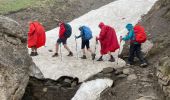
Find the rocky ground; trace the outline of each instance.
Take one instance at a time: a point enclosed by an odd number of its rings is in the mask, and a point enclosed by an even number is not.
[[[154,43],[154,46],[147,56],[147,58],[149,65],[148,67],[144,68],[139,67],[138,64],[130,67],[126,66],[120,69],[113,69],[111,68],[105,69],[100,73],[91,77],[86,81],[91,80],[97,78],[101,78],[106,77],[110,78],[115,81],[111,88],[104,90],[101,94],[100,100],[169,100],[169,80],[169,60],[168,56],[170,56],[169,51],[170,51],[169,46],[170,42],[169,41],[170,38],[168,34],[170,33],[170,0],[159,0],[149,13],[143,17],[142,24],[146,29],[147,32],[150,33],[149,39]],[[40,10],[41,9],[28,9],[18,12],[11,14],[6,15],[11,17],[20,22],[22,26],[26,26],[27,21],[31,19],[41,19],[45,26],[49,29],[56,27],[56,22],[55,24],[54,19],[56,18],[55,14],[59,18],[65,21],[69,21],[73,19],[94,8],[96,8],[105,4],[112,1],[112,0],[109,1],[101,0],[100,5],[98,0],[88,0],[80,1],[73,0],[69,1],[64,1],[63,9],[66,8],[65,10],[60,10],[52,9],[48,8],[46,13],[43,12],[44,9]],[[58,100],[70,100],[73,96],[77,90],[80,85],[81,84],[71,78],[67,79],[62,79],[54,81],[49,79],[43,80],[31,77],[27,87],[24,95],[23,100],[56,100],[56,97],[58,97]],[[24,40],[23,36],[18,36],[12,35],[2,29],[0,32],[1,39],[1,43],[4,45],[0,48],[9,48],[7,50],[11,50],[12,47],[15,50],[21,47],[16,45]],[[27,67],[32,65],[32,63],[29,58],[30,63],[20,63],[22,64],[26,64],[26,68],[19,67],[14,64],[16,63],[8,62],[18,68],[25,74],[21,77],[28,81],[28,74],[24,71],[29,69]],[[6,51],[0,51],[0,57],[1,61],[5,61],[12,58],[2,54]],[[162,84],[164,83],[158,81],[164,80],[164,76],[167,76],[167,84]],[[0,74],[4,78],[0,78],[5,80],[6,76],[12,79],[12,78],[8,76],[9,74]],[[17,71],[15,74],[17,78],[21,78],[20,74]],[[8,69],[2,69],[2,73],[8,73],[3,70],[10,70],[10,65]],[[72,9],[75,5],[74,4],[82,5],[78,7],[73,9]],[[0,66],[8,66],[1,62],[0,61]],[[30,15],[26,15],[26,11],[27,12],[31,11]],[[71,14],[66,12],[77,11]],[[27,83],[25,83],[21,86],[25,87]],[[0,92],[4,94],[4,88]],[[161,74],[157,75],[158,69]],[[12,55],[19,55],[17,52]],[[25,32],[28,27],[24,27]],[[0,84],[3,88],[5,84]],[[57,11],[53,14],[51,14],[53,11]],[[20,61],[19,58],[17,58],[16,61]],[[67,9],[66,5],[70,5]],[[52,19],[48,21],[44,19]],[[17,93],[15,91],[10,94]],[[11,69],[9,72],[13,73]],[[4,57],[8,57],[5,60]],[[23,93],[21,93],[20,96],[21,97]],[[7,100],[13,100],[12,98]],[[3,43],[8,44],[7,46]],[[49,7],[54,7],[53,5]],[[51,16],[46,16],[50,14]],[[8,61],[13,61],[12,59]],[[7,82],[6,80],[2,82]],[[16,88],[18,85],[16,83]],[[9,97],[11,98],[9,93]],[[67,13],[69,16],[68,18]]]

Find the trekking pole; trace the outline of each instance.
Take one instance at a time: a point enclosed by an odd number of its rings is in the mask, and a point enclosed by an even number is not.
[[[77,39],[75,38],[76,45],[76,49],[77,59],[78,61],[78,55],[77,44]],[[75,37],[76,37],[76,36],[75,35]]]
[[[96,55],[96,53],[98,41],[96,41],[95,46],[94,54]],[[94,58],[93,60],[93,65],[94,63]]]
[[[61,46],[61,42],[60,45],[60,50],[61,60],[62,62],[62,57]]]
[[[120,47],[119,49],[118,54],[117,58],[118,57],[116,65],[117,64],[118,65],[119,56],[118,58],[120,51]],[[119,44],[121,47],[122,37],[123,36],[120,36],[120,44]]]

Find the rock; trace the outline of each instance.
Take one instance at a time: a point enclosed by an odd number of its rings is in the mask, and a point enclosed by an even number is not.
[[[111,67],[107,67],[109,68],[104,68],[102,72],[103,72],[103,74],[111,73],[115,71],[115,69]]]
[[[24,40],[22,29],[19,24],[11,19],[8,18],[3,16],[0,16],[0,58],[0,100],[21,100],[22,97],[25,91],[29,78],[29,72],[30,66],[34,65],[34,62],[33,64],[32,60],[28,54],[28,51],[25,44],[22,43],[24,43],[23,39]]]
[[[152,96],[144,96],[142,97],[141,97],[138,99],[135,100],[158,100],[156,97]]]
[[[137,76],[134,74],[132,74],[128,76],[127,79],[128,80],[130,81],[133,80],[137,79]]]
[[[125,68],[127,69],[123,69],[123,74],[128,75],[133,73],[134,71],[134,70],[130,68]]]
[[[73,87],[63,87],[65,86],[65,82],[64,82],[66,78],[63,78],[63,77],[58,80],[54,81],[56,80],[46,79],[38,79],[34,77],[30,77],[30,79],[28,85],[26,89],[26,91],[22,99],[23,100],[72,100],[70,99],[74,96],[80,85],[76,83],[77,84]]]
[[[124,78],[128,76],[124,74],[123,74],[121,74],[116,77],[120,78]]]
[[[116,69],[115,74],[116,75],[124,74],[123,73],[123,69]]]
[[[170,58],[169,57],[165,57],[161,59],[158,64],[158,68],[161,72],[163,75],[170,75]]]

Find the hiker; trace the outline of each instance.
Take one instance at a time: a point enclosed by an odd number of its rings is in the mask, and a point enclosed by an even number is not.
[[[46,37],[44,27],[37,21],[30,21],[29,24],[28,40],[27,44],[28,42],[28,48],[31,48],[31,52],[30,56],[37,56],[38,55],[37,50],[39,48],[42,46],[44,46],[46,41]]]
[[[77,39],[81,37],[82,41],[81,46],[81,48],[83,52],[83,57],[82,55],[81,59],[88,59],[86,57],[85,50],[85,46],[90,53],[91,53],[92,59],[93,61],[95,59],[95,55],[90,48],[90,39],[92,39],[93,38],[91,29],[89,27],[85,26],[81,26],[80,28],[79,26],[80,34],[79,36],[75,36],[75,39]]]
[[[71,26],[68,24],[63,22],[59,22],[59,28],[60,26],[59,33],[59,37],[56,43],[56,53],[51,57],[56,57],[60,54],[58,54],[59,45],[62,43],[64,47],[69,53],[67,56],[73,56],[73,55],[72,51],[68,48],[67,43],[67,39],[71,36],[72,30]]]
[[[111,52],[115,52],[115,49],[116,51],[119,47],[119,44],[117,38],[116,33],[114,29],[114,28],[111,27],[107,25],[103,25],[105,24],[102,22],[99,24],[99,28],[101,29],[99,36],[100,37],[96,37],[96,41],[97,41],[99,40],[101,45],[101,49],[100,51],[101,55],[100,58],[96,61],[103,61],[102,57],[104,56],[102,55],[109,54],[110,56],[109,62],[110,60],[110,62],[114,62],[115,60],[113,56],[112,57]]]
[[[127,65],[132,65],[134,64],[134,60],[135,54],[139,60],[140,60],[141,64],[140,66],[142,67],[147,66],[147,64],[141,53],[141,44],[146,41],[146,38],[144,29],[145,28],[141,27],[138,23],[134,28],[132,24],[127,24],[126,27],[127,31],[128,29],[128,33],[124,38],[123,36],[122,40],[126,41],[130,40],[130,47],[128,60]],[[142,32],[144,36],[143,36],[144,38],[143,41],[141,36],[139,37],[137,37],[137,34],[141,34]]]

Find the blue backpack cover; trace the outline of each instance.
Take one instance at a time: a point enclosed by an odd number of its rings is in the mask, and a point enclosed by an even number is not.
[[[86,40],[91,40],[89,39],[93,38],[91,29],[90,28],[86,26],[82,26],[83,34],[83,38]]]
[[[64,34],[65,37],[68,38],[70,37],[72,33],[72,29],[70,25],[66,23],[65,24],[64,23],[65,27],[66,30]]]

